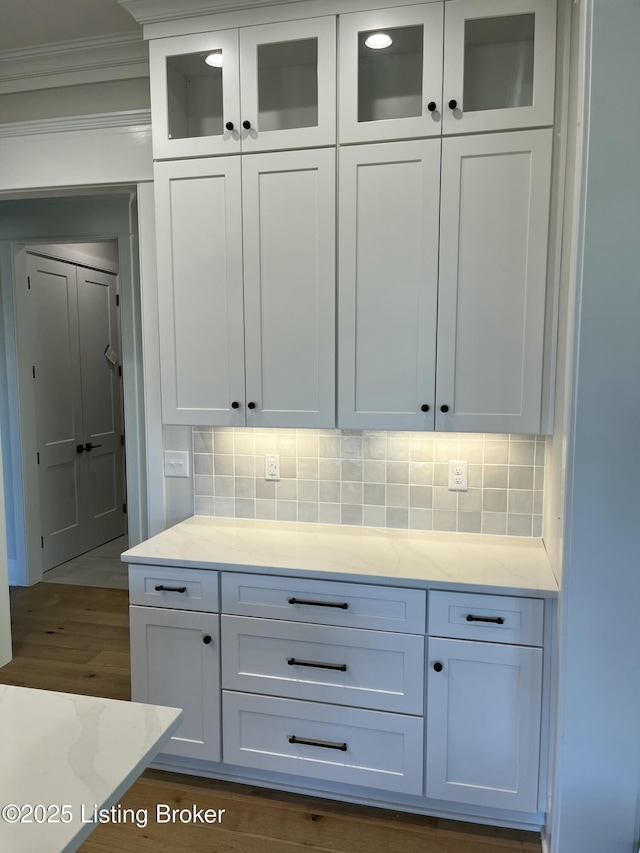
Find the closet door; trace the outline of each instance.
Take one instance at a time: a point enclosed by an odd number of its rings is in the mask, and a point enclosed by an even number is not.
[[[339,367],[339,401],[338,424],[339,428],[409,430],[433,429],[436,335],[440,153],[440,140],[424,140],[342,148],[340,152]]]
[[[240,162],[238,156],[160,163],[155,165],[155,177],[160,347],[163,419],[167,424],[244,426],[244,353]]]
[[[333,428],[335,424],[334,380],[335,362],[335,151],[330,149],[247,155],[242,162],[243,194],[247,421],[248,426],[315,427]]]
[[[552,130],[537,130],[443,140],[438,333],[436,430],[514,433],[536,433],[540,426]]]

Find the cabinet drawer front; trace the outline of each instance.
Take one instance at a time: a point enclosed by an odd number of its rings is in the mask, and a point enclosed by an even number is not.
[[[535,599],[465,593],[457,593],[436,591],[429,594],[429,618],[428,631],[430,635],[466,639],[473,639],[524,645],[542,646],[543,633],[543,600]]]
[[[223,691],[223,761],[231,764],[313,778],[326,781],[365,786],[414,794],[422,793],[423,718],[306,702]]]
[[[130,604],[196,611],[215,612],[219,610],[218,573],[214,571],[176,568],[166,568],[132,564],[129,568],[129,592]]]
[[[232,614],[298,621],[410,633],[425,633],[426,592],[417,590],[313,580],[230,573],[222,576],[222,602],[224,612]]]
[[[412,635],[223,615],[221,623],[223,649],[223,687],[237,690],[412,714],[423,714],[424,638]]]

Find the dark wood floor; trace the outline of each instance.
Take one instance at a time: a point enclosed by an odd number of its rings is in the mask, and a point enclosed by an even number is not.
[[[129,823],[100,825],[81,847],[81,853],[281,853],[300,853],[304,850],[332,853],[514,853],[541,853],[538,834],[491,828],[350,805],[313,798],[150,770],[145,772],[120,801],[123,808],[145,809],[151,818],[145,828]],[[127,591],[40,583],[28,589],[12,589],[11,596],[14,660],[0,670],[0,683],[121,699],[130,699],[127,600]],[[220,826],[155,823],[154,817],[157,803],[183,808],[225,809]]]

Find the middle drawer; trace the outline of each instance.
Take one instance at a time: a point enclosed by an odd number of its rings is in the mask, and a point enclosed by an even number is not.
[[[424,636],[226,615],[221,616],[221,645],[225,651],[222,657],[222,686],[227,689],[418,715],[423,714],[424,680]]]

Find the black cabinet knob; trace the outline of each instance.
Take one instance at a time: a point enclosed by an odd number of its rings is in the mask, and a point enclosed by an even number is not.
[[[422,404],[421,407],[421,411],[424,412],[428,412],[430,408],[428,404]]]
[[[427,108],[429,112],[433,112],[435,111],[437,107],[436,102],[432,101],[431,101],[427,104]]]
[[[80,454],[84,452],[84,445],[80,444],[79,443],[76,447],[76,451],[79,455]]]
[[[202,639],[204,644],[210,644],[212,641],[212,637],[209,635],[205,635]]]
[[[255,402],[249,402],[248,404],[248,408],[251,410],[255,409],[256,407],[256,406]]]
[[[226,122],[225,126],[227,131],[232,131],[234,130],[234,126],[233,122],[229,122],[231,121],[227,122]]]
[[[443,405],[441,405],[440,409],[442,413],[445,413],[449,411],[449,406],[445,404]]]
[[[451,99],[448,103],[448,105],[451,110],[455,110],[457,108],[458,104],[457,105],[457,100],[453,99]]]
[[[231,404],[231,407],[234,409],[238,409],[240,405],[239,402],[235,401],[234,400]]]
[[[251,122],[247,120],[243,121],[243,127],[245,130],[249,130],[251,127]]]
[[[433,667],[434,671],[439,672],[443,671],[443,664],[440,662],[434,662]]]

